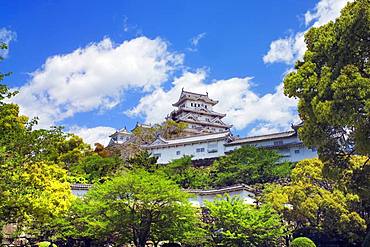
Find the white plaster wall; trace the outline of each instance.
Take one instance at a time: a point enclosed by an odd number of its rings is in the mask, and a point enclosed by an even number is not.
[[[165,164],[175,159],[179,159],[185,155],[192,155],[194,159],[200,159],[216,157],[223,156],[225,153],[225,140],[221,140],[217,141],[213,141],[193,144],[188,144],[175,147],[174,146],[163,148],[157,148],[149,150],[152,154],[152,155],[161,154],[160,158],[158,160],[158,164]],[[208,143],[213,143],[217,144],[217,152],[209,153],[207,149],[208,149]],[[198,148],[204,148],[204,152],[197,153],[196,150]],[[179,155],[176,154],[176,151],[180,151]]]
[[[183,104],[185,103],[186,107],[191,108],[198,109],[204,107],[206,105],[207,105],[207,109],[212,110],[212,106],[209,104],[207,104],[202,101],[190,100],[186,100]],[[193,107],[195,106],[191,106],[191,102],[192,103],[194,104],[194,103],[198,105],[198,104],[202,105],[203,103],[203,106],[197,107],[199,106]]]
[[[314,158],[318,157],[317,151],[312,149],[310,149],[304,146],[298,146],[294,147],[290,147],[279,149],[275,149],[277,152],[283,156],[282,161],[298,162],[299,161],[305,159]],[[296,143],[302,143],[299,139],[298,137],[294,136],[292,137],[283,138],[277,139],[251,143],[253,144],[250,145],[254,145],[258,147],[271,146],[273,146],[275,141],[279,141],[279,140],[283,141],[283,144]],[[233,146],[226,146],[225,148],[225,152],[229,152],[236,149],[241,147],[243,145],[237,145]],[[296,153],[296,151],[297,150],[300,152]]]
[[[217,199],[218,200],[223,199],[223,197],[219,197],[217,196],[222,196],[226,194],[217,194],[215,195],[193,195],[195,196],[189,199],[189,200],[192,205],[196,207],[203,207],[205,206],[205,202],[207,201],[211,202]],[[228,193],[231,197],[235,196],[239,196],[246,204],[250,204],[251,205],[255,203],[254,194],[250,192],[248,192],[244,190],[239,190],[241,191],[237,191]]]

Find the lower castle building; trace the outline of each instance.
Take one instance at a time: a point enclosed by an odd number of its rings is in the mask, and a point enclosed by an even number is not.
[[[158,136],[155,141],[149,144],[142,145],[142,147],[150,152],[153,156],[158,157],[158,163],[165,164],[175,159],[181,158],[185,155],[192,156],[192,160],[214,159],[218,157],[223,156],[245,145],[251,145],[275,150],[282,155],[282,159],[291,162],[297,162],[304,159],[317,157],[317,150],[307,148],[299,138],[297,131],[299,126],[293,126],[291,131],[282,132],[264,135],[252,136],[241,138],[233,136],[230,131],[231,125],[226,124],[221,120],[226,115],[216,112],[211,108],[219,102],[209,98],[208,94],[200,94],[189,92],[183,90],[178,101],[173,105],[179,108],[171,113],[167,118],[179,122],[186,122],[189,128],[185,129],[186,136],[174,139],[168,139]],[[110,145],[123,143],[130,140],[129,136],[132,134],[125,129],[123,129],[111,135]]]
[[[317,150],[307,148],[299,138],[296,130],[291,131],[283,132],[265,135],[253,136],[242,138],[235,138],[228,132],[214,133],[187,137],[169,140],[166,140],[160,137],[151,144],[143,146],[146,149],[154,156],[158,158],[158,163],[163,164],[169,163],[172,160],[180,158],[185,155],[193,156],[194,160],[213,158],[217,158],[245,145],[251,145],[275,150],[282,155],[282,160],[293,162],[297,162],[304,159],[317,157]]]

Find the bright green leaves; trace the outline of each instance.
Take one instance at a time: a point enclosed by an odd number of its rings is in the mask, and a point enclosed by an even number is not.
[[[210,222],[207,227],[207,229],[209,238],[212,239],[214,246],[228,246],[232,247],[251,246],[276,246],[279,240],[287,234],[286,230],[279,215],[268,205],[264,205],[261,207],[257,207],[245,204],[243,200],[238,197],[231,197],[227,196],[223,198],[218,198],[212,202],[206,202],[207,217]]]
[[[292,172],[290,185],[272,185],[267,188],[264,193],[264,201],[271,205],[279,212],[283,214],[285,220],[291,224],[290,227],[299,231],[308,232],[311,234],[318,233],[333,237],[341,236],[349,243],[355,243],[359,241],[363,235],[366,228],[366,224],[365,219],[361,217],[367,210],[364,203],[365,199],[358,189],[354,188],[356,181],[353,175],[355,171],[364,168],[364,157],[354,157],[351,162],[352,168],[348,169],[337,175],[336,180],[329,180],[323,176],[324,165],[319,159],[304,160],[298,163]]]
[[[88,193],[79,206],[84,224],[84,231],[101,234],[90,235],[93,239],[99,238],[106,239],[109,235],[114,234],[117,238],[116,243],[124,243],[128,241],[132,241],[138,246],[144,246],[147,240],[151,240],[155,241],[167,239],[172,241],[185,239],[185,234],[195,231],[199,223],[196,217],[195,209],[191,206],[188,200],[190,195],[180,190],[180,188],[171,181],[158,174],[149,173],[142,170],[137,170],[114,178],[100,185],[95,185]]]

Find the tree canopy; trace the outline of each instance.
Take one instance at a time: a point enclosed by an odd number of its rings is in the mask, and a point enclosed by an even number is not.
[[[304,123],[303,127],[299,129],[300,136],[306,145],[310,147],[317,147],[321,158],[325,161],[332,160],[336,165],[340,165],[339,161],[353,153],[370,156],[370,150],[370,51],[370,0],[358,0],[348,4],[341,12],[341,16],[334,21],[320,27],[313,27],[304,35],[307,48],[302,61],[298,61],[295,66],[295,70],[286,76],[284,82],[284,91],[287,96],[299,98],[298,108],[299,114]]]
[[[286,233],[285,227],[281,220],[280,216],[270,207],[266,205],[258,208],[252,205],[246,205],[241,198],[227,196],[224,198],[218,198],[212,202],[206,202],[207,232],[211,242],[216,246],[228,246],[233,247],[254,246],[258,247],[267,246],[277,246],[277,244]]]
[[[248,145],[246,145],[229,154],[220,158],[214,162],[211,173],[212,181],[216,187],[225,186],[241,183],[249,184],[271,182],[277,179],[287,177],[290,172],[292,164],[288,162],[283,162],[280,155],[275,150],[269,150]]]
[[[99,240],[105,239],[106,242],[114,241],[115,244],[122,244],[133,241],[137,247],[144,247],[146,242],[149,240],[156,242],[160,240],[169,240],[173,241],[186,239],[188,234],[196,230],[198,222],[195,209],[190,204],[188,200],[190,195],[183,191],[173,182],[160,175],[142,170],[137,170],[115,177],[111,180],[99,185],[95,185],[86,195],[82,200],[79,209],[81,217],[84,221],[83,226],[83,232],[89,232],[92,239]]]
[[[347,245],[359,243],[364,235],[367,223],[368,217],[367,209],[363,207],[364,199],[354,190],[349,187],[342,187],[353,183],[352,178],[353,170],[348,169],[342,176],[338,176],[338,180],[331,180],[323,176],[323,172],[324,164],[318,159],[300,161],[293,170],[291,177],[291,184],[283,186],[281,185],[273,185],[264,191],[265,202],[273,206],[277,211],[282,213],[286,221],[295,232],[314,236],[319,239],[325,238],[338,239]],[[364,158],[354,160],[356,169],[364,163]]]

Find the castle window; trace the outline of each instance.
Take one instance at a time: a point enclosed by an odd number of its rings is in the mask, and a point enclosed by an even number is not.
[[[207,108],[207,105],[205,105],[205,108]]]
[[[161,157],[161,153],[157,153],[153,154],[153,157],[160,158]]]
[[[218,151],[218,147],[217,143],[209,143],[207,148],[207,152],[210,153],[217,153]]]
[[[198,153],[205,152],[205,148],[196,148],[196,152]]]
[[[276,146],[283,145],[283,141],[281,140],[277,141],[274,141],[274,146]]]

